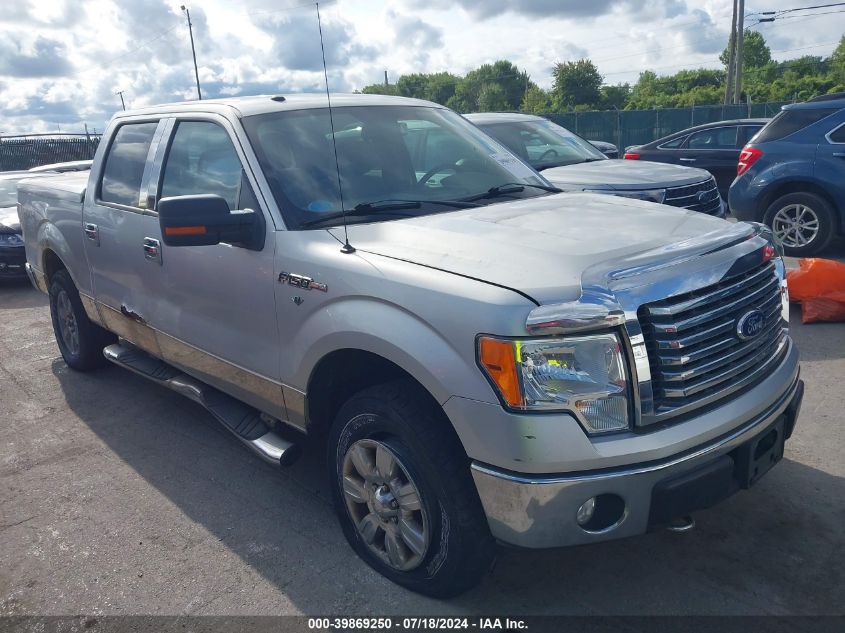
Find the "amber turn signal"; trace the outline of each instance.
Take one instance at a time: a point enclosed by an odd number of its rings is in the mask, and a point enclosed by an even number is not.
[[[165,235],[200,235],[204,234],[208,231],[205,226],[185,226],[181,227],[165,227]]]
[[[509,406],[518,407],[522,405],[522,398],[517,369],[513,342],[483,337],[479,339],[479,360],[488,375],[497,387],[501,395]]]

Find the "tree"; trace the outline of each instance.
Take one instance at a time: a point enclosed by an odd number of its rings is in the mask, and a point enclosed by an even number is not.
[[[506,93],[503,87],[497,83],[484,83],[479,90],[477,102],[478,110],[491,112],[502,111],[506,111],[510,109]]]
[[[631,91],[630,85],[627,83],[622,84],[605,86],[601,87],[601,105],[603,109],[615,109],[619,110],[624,109]]]
[[[469,72],[458,85],[455,92],[456,102],[460,107],[460,111],[469,112],[482,110],[479,104],[479,98],[482,87],[487,84],[497,84],[502,88],[506,104],[505,110],[518,110],[527,89],[532,85],[527,72],[521,71],[508,60],[500,60],[492,64],[485,64],[474,70]]]
[[[601,87],[603,79],[596,66],[588,59],[582,59],[575,62],[556,63],[553,70],[553,99],[558,109],[571,108],[579,105],[590,106],[597,106],[601,99]]]
[[[771,51],[761,33],[747,29],[744,31],[743,48],[743,69],[756,68],[764,66],[772,61]],[[729,51],[727,46],[719,58],[723,65],[727,68],[729,57]]]
[[[386,85],[382,83],[374,83],[366,86],[360,91],[365,94],[377,94],[384,95],[399,96],[400,94],[395,84],[390,84]]]
[[[551,104],[547,92],[536,86],[532,86],[525,94],[520,108],[521,112],[537,114],[547,113],[552,111]]]

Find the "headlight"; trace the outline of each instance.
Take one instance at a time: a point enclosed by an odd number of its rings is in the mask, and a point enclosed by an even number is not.
[[[478,354],[480,364],[509,408],[524,411],[569,411],[575,415],[589,433],[598,433],[621,430],[629,427],[629,382],[621,343],[616,333],[599,334],[540,339],[508,340],[486,337],[479,337]]]
[[[0,233],[0,245],[7,246],[23,246],[24,242],[22,238],[19,234],[13,233]]]
[[[618,196],[649,201],[663,204],[666,196],[666,189],[634,190],[622,190],[600,189],[591,190],[587,188],[586,192],[608,194]]]

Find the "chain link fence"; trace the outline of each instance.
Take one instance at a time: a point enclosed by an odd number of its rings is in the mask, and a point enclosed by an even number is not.
[[[92,159],[102,135],[94,134],[50,134],[45,135],[7,136],[0,137],[0,171],[22,170],[43,165],[61,162]]]
[[[786,102],[733,105],[713,105],[684,108],[660,108],[649,110],[627,110],[595,111],[542,114],[547,118],[587,139],[615,143],[622,153],[627,146],[647,143],[667,135],[693,126],[716,121],[746,118],[766,118],[774,116]]]

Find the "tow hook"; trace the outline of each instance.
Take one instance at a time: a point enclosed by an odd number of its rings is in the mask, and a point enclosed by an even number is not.
[[[692,530],[695,526],[695,521],[691,515],[684,515],[671,520],[665,530],[676,533],[683,533]]]

